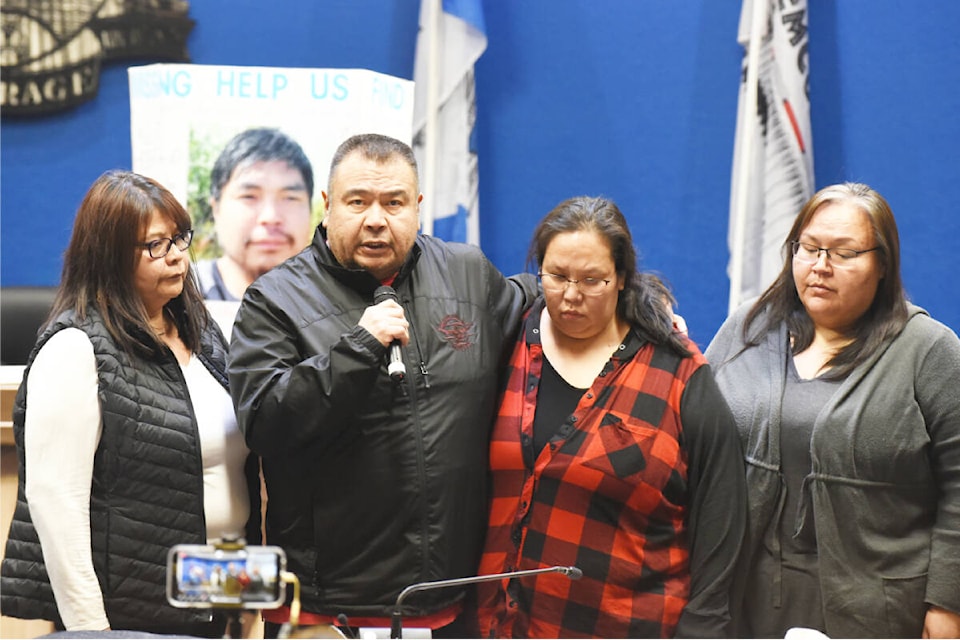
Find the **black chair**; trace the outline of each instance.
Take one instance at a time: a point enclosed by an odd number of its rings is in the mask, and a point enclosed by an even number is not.
[[[56,293],[56,287],[29,286],[0,287],[0,365],[25,365],[28,357],[36,341],[38,332],[50,312]]]

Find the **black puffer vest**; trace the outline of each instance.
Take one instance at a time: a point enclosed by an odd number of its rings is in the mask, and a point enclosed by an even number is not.
[[[19,464],[18,498],[2,565],[0,609],[4,615],[32,619],[60,620],[24,490],[25,478],[24,426],[26,409],[26,379],[39,348],[58,331],[72,326],[83,330],[92,342],[96,359],[102,415],[102,435],[95,456],[90,505],[91,552],[112,629],[134,629],[202,622],[209,619],[209,611],[173,608],[167,604],[165,592],[167,552],[173,544],[206,542],[201,451],[198,430],[183,373],[169,350],[151,359],[132,357],[117,347],[94,310],[81,322],[72,311],[64,313],[43,334],[31,354],[16,399],[13,417]],[[203,335],[200,359],[222,385],[227,386],[225,371],[226,347],[222,336],[212,323]],[[42,401],[58,402],[54,397]]]

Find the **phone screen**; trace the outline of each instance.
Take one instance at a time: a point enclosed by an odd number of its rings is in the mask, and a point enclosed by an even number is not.
[[[273,608],[282,604],[285,598],[285,586],[280,575],[285,569],[286,557],[281,547],[269,546],[249,546],[237,549],[222,549],[212,545],[175,545],[168,554],[168,571],[167,592],[168,600],[173,606],[189,608],[222,607],[263,608]]]

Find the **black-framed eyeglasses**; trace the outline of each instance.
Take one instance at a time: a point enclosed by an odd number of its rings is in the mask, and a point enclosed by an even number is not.
[[[176,246],[179,250],[184,251],[190,246],[194,232],[191,228],[170,238],[161,238],[143,243],[138,243],[138,246],[146,247],[151,258],[157,259],[165,257],[169,252],[172,246]]]
[[[540,272],[538,277],[544,290],[554,293],[563,293],[570,284],[575,285],[581,294],[590,296],[602,294],[606,287],[612,280],[606,279],[589,277],[578,280],[570,279],[562,275],[550,273]]]
[[[792,252],[794,256],[798,261],[809,264],[815,264],[819,259],[821,252],[825,254],[827,260],[836,265],[841,265],[853,261],[861,255],[867,253],[880,249],[880,246],[864,250],[858,250],[846,248],[827,248],[821,247],[808,243],[797,241],[791,242]]]

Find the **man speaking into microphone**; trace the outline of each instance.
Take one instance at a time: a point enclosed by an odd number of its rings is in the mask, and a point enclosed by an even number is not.
[[[352,627],[389,627],[397,597],[410,584],[475,575],[486,524],[486,457],[498,386],[497,374],[524,312],[537,294],[534,277],[505,279],[477,248],[418,235],[420,194],[416,161],[408,144],[385,136],[366,134],[349,138],[334,152],[325,199],[327,213],[308,249],[260,277],[246,291],[233,330],[228,370],[239,424],[251,449],[262,456],[268,499],[266,530],[268,543],[282,546],[301,584],[301,624],[336,623],[345,616]],[[474,637],[477,630],[462,619],[465,591],[454,587],[420,592],[403,605],[404,624],[434,629],[434,637]],[[266,636],[273,637],[289,611],[264,611]]]

